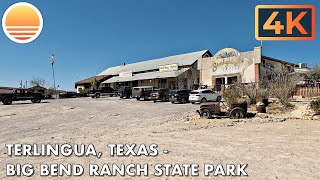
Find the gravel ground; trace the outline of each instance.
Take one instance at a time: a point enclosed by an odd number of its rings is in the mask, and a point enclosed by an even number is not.
[[[78,163],[85,166],[90,163],[98,164],[109,163],[147,163],[151,164],[162,163],[193,163],[202,164],[206,163],[219,164],[236,163],[248,164],[246,171],[249,176],[237,178],[252,179],[320,179],[320,174],[319,170],[320,162],[319,156],[320,152],[320,121],[300,120],[287,120],[283,118],[257,117],[250,120],[211,119],[213,120],[201,119],[193,112],[200,106],[189,104],[174,104],[164,102],[154,103],[150,101],[137,101],[133,99],[119,99],[115,97],[95,99],[87,98],[53,100],[49,100],[39,104],[32,104],[28,102],[15,102],[10,106],[0,105],[0,132],[1,154],[0,159],[1,165],[0,178],[5,180],[5,163],[33,163],[36,167],[41,163]],[[100,160],[95,157],[37,157],[7,157],[5,146],[8,143],[40,144],[47,143],[95,144],[97,151],[106,152],[106,145],[112,143],[158,144],[159,155],[155,157],[114,157],[104,154]],[[41,179],[37,170],[32,179]],[[88,179],[88,173],[85,172],[81,179]],[[178,177],[162,177],[161,179],[175,179]],[[212,179],[208,177],[203,177],[201,172],[199,178]],[[169,154],[164,154],[162,150],[168,150]],[[117,176],[112,179],[126,178]],[[230,179],[230,177],[223,177],[223,179]],[[151,180],[154,175],[150,175]]]

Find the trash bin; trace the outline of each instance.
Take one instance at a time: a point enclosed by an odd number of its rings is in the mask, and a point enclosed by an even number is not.
[[[264,105],[258,105],[257,104],[256,109],[258,112],[259,113],[266,113],[266,106]]]

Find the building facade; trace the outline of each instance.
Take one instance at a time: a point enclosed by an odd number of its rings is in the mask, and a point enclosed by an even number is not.
[[[232,84],[237,83],[256,83],[266,78],[276,70],[283,70],[294,71],[294,68],[298,66],[298,65],[277,59],[262,55],[262,47],[255,47],[252,51],[240,52],[235,49],[231,48],[226,48],[222,49],[216,53],[213,57],[201,58],[198,61],[198,66],[200,73],[200,84],[205,85],[218,91],[220,91],[224,88]]]
[[[76,85],[77,92],[90,88],[92,80],[97,79],[98,87],[105,86],[109,86],[116,89],[121,86],[129,86],[133,87],[146,86],[151,86],[160,88],[179,89],[196,89],[200,86],[206,86],[215,90],[220,91],[232,84],[237,83],[256,83],[270,77],[275,70],[286,70],[294,72],[303,69],[299,65],[263,55],[261,47],[254,47],[252,51],[240,52],[233,48],[225,48],[220,50],[213,56],[208,49],[206,50],[166,57],[117,66],[108,68],[96,76],[77,82]]]

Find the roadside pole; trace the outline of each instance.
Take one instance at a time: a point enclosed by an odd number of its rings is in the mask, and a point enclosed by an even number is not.
[[[55,78],[54,63],[54,54],[52,54],[51,59],[52,70],[53,74],[54,88],[54,94],[56,97],[54,98],[58,99],[58,98],[55,82]]]

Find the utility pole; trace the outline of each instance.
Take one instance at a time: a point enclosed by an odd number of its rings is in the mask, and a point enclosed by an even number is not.
[[[53,75],[54,87],[54,93],[56,97],[56,99],[58,99],[57,92],[55,84],[55,78],[54,63],[54,54],[52,54],[51,59],[52,71]]]

